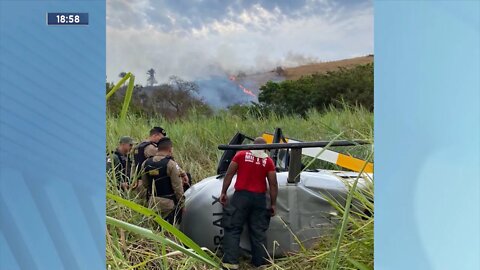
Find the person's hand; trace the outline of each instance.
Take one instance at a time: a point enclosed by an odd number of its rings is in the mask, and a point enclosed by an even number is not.
[[[124,182],[122,183],[121,184],[121,188],[125,191],[129,189],[129,184],[125,182]]]
[[[185,174],[182,178],[183,182],[183,184],[189,185],[189,180],[188,175]]]
[[[136,189],[138,185],[138,181],[134,181],[130,187],[132,190]]]
[[[228,199],[226,194],[224,193],[222,193],[219,200],[222,205],[225,205],[227,201],[227,199]]]
[[[276,205],[271,205],[271,215],[272,217],[276,215]]]

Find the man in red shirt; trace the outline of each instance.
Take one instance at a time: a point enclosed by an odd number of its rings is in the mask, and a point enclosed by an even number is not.
[[[258,267],[266,263],[267,254],[266,249],[266,231],[268,228],[271,216],[275,215],[276,201],[278,190],[275,167],[273,160],[266,154],[264,150],[251,150],[247,151],[238,151],[228,168],[224,180],[220,200],[224,207],[222,223],[224,228],[223,247],[224,255],[223,260],[223,264],[226,269],[238,269],[238,259],[240,251],[239,243],[244,224],[248,224],[249,233],[251,245],[252,263],[254,266]],[[235,193],[229,201],[226,193],[236,172],[237,176],[235,186]],[[268,179],[271,204],[271,209],[267,209],[266,199],[267,181]],[[260,137],[255,139],[254,144],[266,144],[266,141]]]

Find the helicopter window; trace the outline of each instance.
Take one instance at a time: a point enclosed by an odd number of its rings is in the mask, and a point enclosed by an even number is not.
[[[228,150],[223,153],[218,165],[217,170],[217,174],[221,177],[224,175],[232,159],[235,155],[237,151],[233,150]],[[253,140],[253,139],[241,133],[237,133],[230,141],[229,144],[232,145],[241,145],[250,144]]]
[[[276,166],[279,172],[280,171],[284,171],[288,170],[289,158],[289,151],[285,149],[279,149],[277,155]]]

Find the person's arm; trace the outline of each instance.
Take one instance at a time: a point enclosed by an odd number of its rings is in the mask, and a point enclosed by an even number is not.
[[[139,195],[140,198],[144,198],[148,200],[151,195],[150,192],[152,192],[148,189],[151,189],[152,185],[152,184],[147,174],[143,174],[141,178],[137,180],[135,187],[138,191]]]
[[[277,180],[276,173],[275,171],[270,171],[269,173],[268,171],[267,177],[269,184],[269,189],[271,202],[272,216],[275,215],[276,211],[276,201],[278,193],[278,184]]]
[[[182,179],[183,183],[189,185],[189,179],[187,174],[178,164],[177,162],[177,165],[176,165],[179,172],[179,175]]]
[[[232,161],[229,166],[228,168],[225,176],[223,182],[222,190],[220,198],[220,203],[225,204],[227,201],[227,197],[226,193],[232,181],[233,177],[236,173],[238,169],[238,163],[237,163],[234,161]]]
[[[107,172],[111,171],[114,167],[113,163],[113,159],[112,154],[107,154],[106,170]]]
[[[113,174],[113,175],[119,186],[121,186],[123,185],[121,168],[121,163],[117,155],[115,154],[110,154],[110,157],[107,158],[107,171],[115,172]]]
[[[152,181],[151,177],[148,176],[148,172],[146,172],[146,161],[144,161],[139,167],[139,171],[144,172],[135,183],[136,183],[135,187],[132,187],[138,189],[139,195],[141,197],[145,198],[148,203],[149,198],[152,194]]]
[[[144,156],[147,158],[155,156],[158,151],[157,147],[153,146],[155,145],[150,144],[148,145],[144,148]]]
[[[172,187],[174,191],[176,197],[179,202],[180,202],[182,198],[184,193],[183,186],[183,182],[178,171],[176,162],[172,160],[170,160],[167,165],[167,173],[171,180]]]

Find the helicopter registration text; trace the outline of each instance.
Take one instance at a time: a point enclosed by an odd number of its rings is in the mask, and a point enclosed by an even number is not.
[[[213,242],[215,246],[215,250],[222,250],[221,246],[224,232],[223,230],[222,223],[223,216],[222,207],[220,207],[220,212],[215,212],[215,211],[212,213],[213,217],[213,224],[217,229],[218,227],[218,233],[214,235],[213,240]],[[221,204],[219,198],[212,195],[212,206],[217,204]]]

